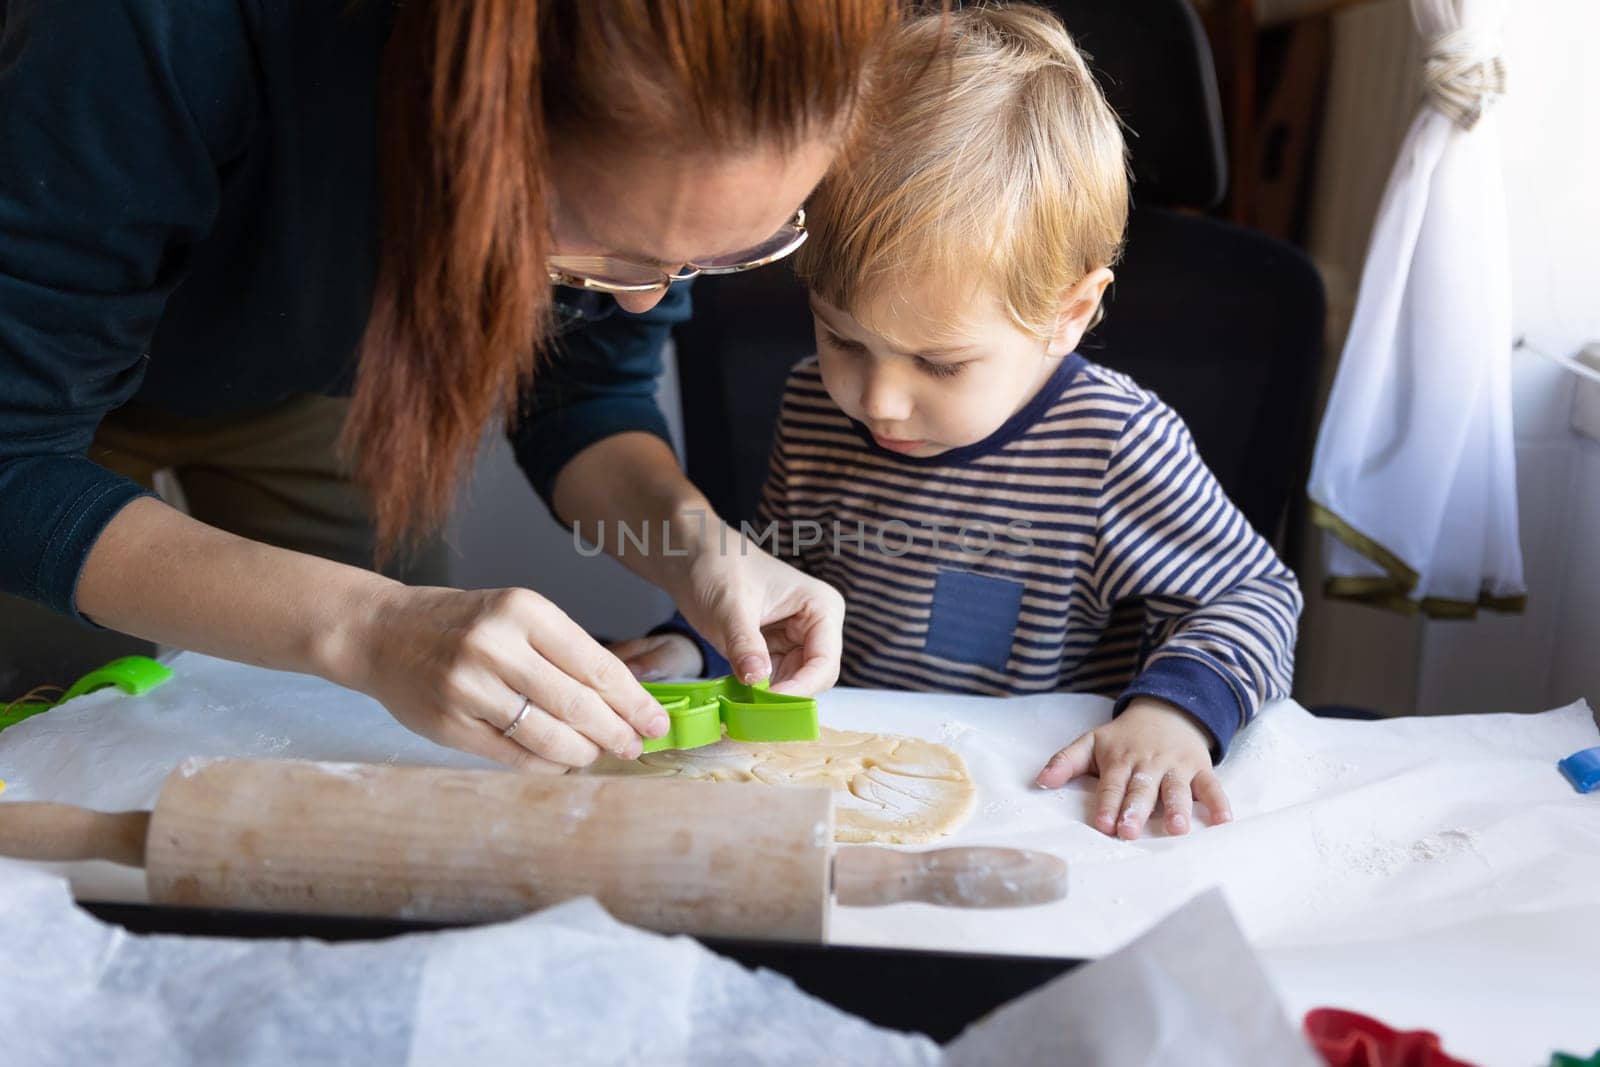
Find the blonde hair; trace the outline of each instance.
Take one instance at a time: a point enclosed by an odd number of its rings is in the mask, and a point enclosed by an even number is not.
[[[807,212],[811,236],[796,258],[796,272],[823,301],[855,313],[897,279],[922,276],[947,285],[989,286],[1019,328],[1044,339],[1053,332],[1062,296],[1087,273],[1116,261],[1126,227],[1129,186],[1121,127],[1068,33],[1054,16],[1029,4],[920,15],[895,30],[874,79],[868,130],[811,197]]]

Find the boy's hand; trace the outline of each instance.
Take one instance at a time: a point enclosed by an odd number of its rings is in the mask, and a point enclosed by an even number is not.
[[[628,667],[639,681],[655,681],[671,678],[696,678],[704,669],[703,658],[699,649],[691,639],[680,633],[668,632],[659,634],[617,642],[609,646],[610,651]]]
[[[1193,817],[1193,800],[1206,804],[1212,826],[1232,820],[1229,804],[1211,765],[1209,732],[1188,713],[1162,700],[1136,697],[1115,720],[1085,734],[1053,756],[1035,780],[1040,788],[1058,788],[1075,777],[1097,773],[1100,785],[1093,823],[1103,833],[1131,840],[1139,837],[1158,800],[1164,806],[1166,832],[1176,835],[1188,833]]]

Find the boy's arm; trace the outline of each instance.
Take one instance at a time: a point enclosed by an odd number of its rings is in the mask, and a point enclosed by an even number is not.
[[[1184,709],[1208,728],[1222,757],[1235,733],[1264,703],[1287,695],[1291,684],[1296,623],[1303,602],[1294,576],[1230,501],[1197,452],[1185,425],[1168,407],[1153,402],[1127,422],[1110,459],[1101,495],[1095,585],[1103,606],[1138,596],[1146,606],[1146,632],[1153,635],[1155,648],[1116,705],[1116,714],[1138,697],[1155,697]]]

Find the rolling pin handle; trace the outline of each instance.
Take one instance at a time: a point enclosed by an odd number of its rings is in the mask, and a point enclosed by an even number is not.
[[[106,813],[69,805],[38,802],[0,803],[0,856],[27,860],[51,862],[91,860],[104,860],[132,867],[144,867],[150,814],[142,811]]]

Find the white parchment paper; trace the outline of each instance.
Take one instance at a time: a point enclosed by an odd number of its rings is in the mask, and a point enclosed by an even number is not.
[[[690,939],[662,937],[616,923],[590,899],[575,900],[513,923],[358,943],[128,935],[79,911],[60,876],[0,860],[0,1060],[39,1067],[115,1062],[119,1067],[316,1064],[659,1064],[870,1064],[874,1067],[1046,1063],[1107,1067],[1260,1063],[1297,1067],[1315,1062],[1284,1014],[1218,893],[1197,900],[1118,953],[1060,978],[972,1026],[945,1052],[925,1037],[880,1029],[797,990],[787,978],[723,960]]]
[[[1220,892],[1212,890],[1198,897],[1117,952],[1054,981],[998,1009],[946,1047],[949,1067],[1008,1067],[1015,1064],[1110,1065],[1118,1067],[1236,1067],[1263,1063],[1281,1067],[1316,1067],[1322,1062],[1286,1018],[1269,980],[1235,922]]]
[[[966,759],[980,790],[974,818],[945,844],[1013,845],[1054,851],[1070,862],[1071,892],[1060,905],[1015,911],[965,911],[914,904],[834,911],[832,939],[839,943],[1044,955],[1097,956],[1110,952],[1207,887],[1220,886],[1250,942],[1271,949],[1380,940],[1507,913],[1595,908],[1600,877],[1600,794],[1578,796],[1554,768],[1559,757],[1600,742],[1592,714],[1582,702],[1550,712],[1353,722],[1315,718],[1289,701],[1270,707],[1242,734],[1219,771],[1235,810],[1236,822],[1172,839],[1155,830],[1131,844],[1107,838],[1085,822],[1093,781],[1046,793],[1028,784],[1050,753],[1109,714],[1103,698],[1057,694],[1011,699],[840,689],[823,696],[820,714],[830,727],[920,735],[949,744]],[[177,678],[139,699],[104,690],[0,733],[0,800],[50,799],[110,810],[150,807],[166,774],[186,755],[490,766],[474,757],[442,749],[400,727],[374,701],[318,680],[183,653],[172,662]],[[82,897],[141,899],[142,876],[110,865],[87,864],[69,870]]]
[[[471,1064],[760,1063],[808,1066],[860,1055],[862,1063],[920,1066],[939,1062],[940,1051],[930,1039],[877,1028],[800,992],[782,975],[751,971],[713,954],[691,939],[657,936],[615,922],[591,899],[572,901],[513,923],[359,943],[134,936],[98,922],[74,906],[65,881],[54,875],[0,861],[0,1061],[46,1067],[102,1063],[145,1065]]]

